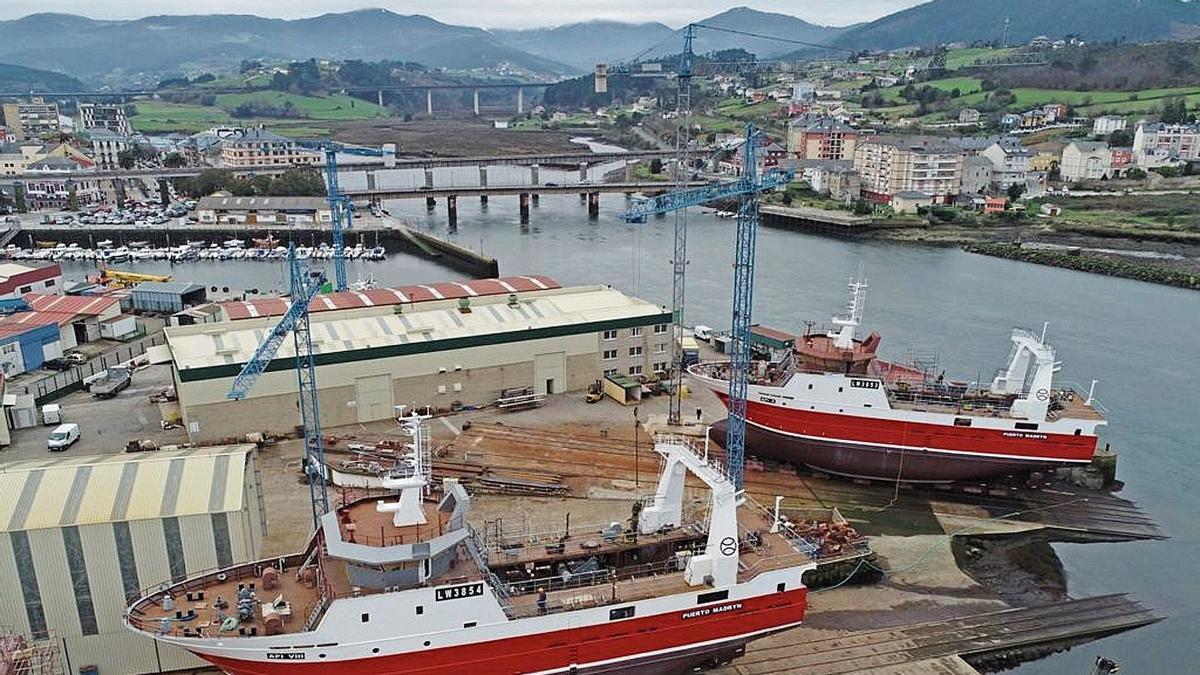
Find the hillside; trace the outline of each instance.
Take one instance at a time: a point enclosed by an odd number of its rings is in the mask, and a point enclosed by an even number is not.
[[[556,75],[569,73],[573,69],[511,47],[482,29],[444,24],[424,16],[405,16],[377,8],[289,21],[244,15],[160,16],[127,21],[100,21],[72,15],[39,14],[0,23],[0,61],[40,64],[87,79],[150,83],[169,73],[197,74],[202,71],[235,69],[241,59],[299,59],[316,58],[415,61],[427,66],[459,69],[492,68],[502,64],[539,74]]]
[[[598,63],[614,63],[623,61],[671,36],[674,31],[666,25],[659,23],[633,24],[609,21],[593,21],[546,28],[515,30],[495,30],[491,33],[508,45],[539,57],[563,63],[583,71],[589,71]]]
[[[853,27],[832,27],[816,25],[790,15],[760,11],[744,7],[737,7],[697,22],[705,25],[803,42],[822,44],[833,42]],[[795,44],[702,29],[697,30],[694,46],[695,52],[700,54],[729,49],[744,49],[762,59],[776,58],[796,50]],[[665,47],[665,53],[679,53],[682,45],[682,32],[677,31],[678,39]]]
[[[72,77],[59,73],[16,65],[0,63],[0,91],[56,90],[61,91],[77,91],[88,89],[80,81]]]
[[[1049,67],[972,69],[974,73],[991,80],[1001,87],[1016,88],[1020,87],[1058,89],[1135,91],[1154,88],[1175,87],[1196,87],[1200,82],[1200,41],[1142,44],[1100,45],[1061,50],[1053,53]]]
[[[1200,3],[1176,0],[1028,0],[934,0],[896,13],[848,30],[833,41],[834,45],[845,48],[874,50],[929,45],[947,42],[1000,41],[1003,37],[1005,19],[1010,20],[1009,39],[1010,44],[1021,44],[1040,34],[1057,38],[1073,33],[1088,41],[1146,41],[1183,39],[1200,36]]]

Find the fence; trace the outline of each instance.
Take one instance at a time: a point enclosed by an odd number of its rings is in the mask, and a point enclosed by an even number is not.
[[[85,363],[29,383],[25,387],[25,394],[33,394],[37,405],[56,400],[68,394],[83,388],[83,380],[95,374],[100,373],[143,354],[151,347],[165,343],[165,336],[160,332],[144,339],[117,347]]]

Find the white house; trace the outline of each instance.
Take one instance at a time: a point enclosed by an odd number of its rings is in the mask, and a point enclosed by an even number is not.
[[[1128,122],[1126,118],[1117,116],[1102,116],[1094,119],[1093,124],[1093,134],[1097,136],[1107,136],[1116,131],[1127,129]]]
[[[991,161],[993,165],[993,179],[1000,189],[1004,190],[1014,184],[1024,185],[1031,167],[1031,153],[1023,146],[1018,138],[1012,137],[1004,137],[991,145],[980,154]]]
[[[1070,181],[1107,179],[1113,177],[1112,153],[1107,143],[1099,141],[1074,141],[1064,148],[1060,168],[1060,174],[1063,180]]]

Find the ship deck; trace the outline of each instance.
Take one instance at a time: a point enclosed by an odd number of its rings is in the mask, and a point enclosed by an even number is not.
[[[304,632],[306,625],[324,611],[323,602],[384,592],[383,589],[358,587],[351,582],[347,562],[324,554],[317,556],[321,572],[319,583],[298,573],[309,555],[304,553],[208,573],[170,587],[173,607],[164,610],[162,591],[140,602],[130,612],[130,621],[145,631],[191,636],[294,634]],[[537,600],[539,586],[547,587],[546,612],[566,611],[702,590],[688,585],[671,555],[657,563],[624,567],[616,574],[579,575],[565,584],[558,573],[542,582],[536,580],[504,585],[509,618],[533,616],[542,612]],[[781,535],[769,533],[770,517],[764,511],[748,506],[738,510],[738,519],[743,541],[739,562],[739,583],[767,570],[807,564],[810,559]],[[561,553],[542,546],[528,546],[515,559],[506,557],[498,566],[577,559],[592,554],[617,553],[634,548],[619,542],[598,545],[599,534],[587,532],[566,539]],[[371,545],[364,531],[383,531],[383,535],[370,535],[381,541],[394,541],[418,534],[391,525],[390,514],[375,513],[372,500],[351,505],[339,519],[342,536],[353,534],[360,544]],[[661,533],[637,536],[636,548],[659,545],[681,550],[705,536],[701,526],[690,524]],[[462,543],[458,561],[450,573],[429,582],[438,585],[484,580],[488,575],[478,567]],[[254,592],[253,619],[223,633],[220,628],[226,617],[237,615],[238,593],[244,588]],[[275,586],[264,586],[263,568],[270,566],[278,571]],[[263,610],[273,606],[282,621],[268,626]],[[436,509],[426,505],[428,515],[445,527]]]

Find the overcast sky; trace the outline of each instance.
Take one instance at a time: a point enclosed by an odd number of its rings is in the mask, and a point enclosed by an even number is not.
[[[368,7],[383,7],[402,14],[425,14],[447,23],[492,27],[523,27],[556,25],[600,18],[635,22],[659,21],[675,27],[716,14],[732,6],[745,5],[761,10],[795,15],[807,21],[828,25],[842,25],[871,20],[927,0],[431,0],[220,0],[21,0],[0,0],[0,19],[9,19],[42,12],[74,13],[97,18],[131,18],[161,14],[236,13],[287,18],[301,17]]]

